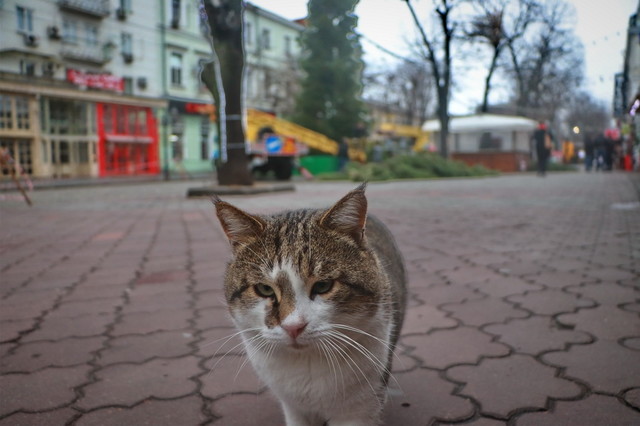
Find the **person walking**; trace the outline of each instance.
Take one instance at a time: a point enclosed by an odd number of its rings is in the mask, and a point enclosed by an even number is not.
[[[542,177],[546,176],[547,164],[552,148],[552,142],[550,134],[545,123],[543,121],[539,122],[538,127],[534,132],[533,137],[537,158],[537,170],[538,176]]]

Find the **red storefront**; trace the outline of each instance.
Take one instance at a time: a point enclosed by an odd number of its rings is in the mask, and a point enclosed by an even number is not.
[[[107,103],[97,103],[96,107],[98,142],[98,151],[99,173],[102,176],[158,174],[160,170],[157,121],[153,114],[153,110],[149,107]]]

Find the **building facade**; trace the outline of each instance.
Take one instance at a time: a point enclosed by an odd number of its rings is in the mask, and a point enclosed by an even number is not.
[[[0,24],[2,35],[0,39],[0,145],[6,148],[28,173],[36,177],[106,176],[114,175],[155,174],[159,173],[157,115],[165,106],[156,63],[160,61],[159,35],[150,19],[156,12],[145,8],[140,2],[99,0],[33,0],[27,1],[9,0],[1,3]]]
[[[162,150],[163,161],[167,163],[171,173],[185,174],[208,172],[212,170],[214,157],[218,154],[215,109],[212,105],[212,96],[203,82],[203,75],[206,65],[214,61],[205,14],[200,9],[200,0],[164,0],[162,23],[165,59],[164,78],[169,109],[166,121],[166,142]],[[292,111],[300,73],[296,63],[300,53],[299,38],[304,27],[246,2],[244,19],[245,75],[245,107],[258,109],[280,115],[286,115]]]
[[[200,0],[4,0],[0,5],[0,146],[5,147],[26,172],[36,177],[112,176],[167,173],[195,173],[212,171],[212,160],[216,151],[215,110],[210,93],[202,82],[203,65],[214,61]],[[299,53],[298,39],[303,27],[247,3],[245,10],[246,80],[246,107],[284,114],[291,110],[299,76],[296,64]]]

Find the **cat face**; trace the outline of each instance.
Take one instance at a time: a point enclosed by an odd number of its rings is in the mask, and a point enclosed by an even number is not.
[[[364,234],[366,218],[366,200],[363,186],[349,193],[329,210],[299,210],[268,217],[250,215],[225,202],[215,200],[217,214],[232,246],[234,257],[228,267],[225,279],[225,290],[228,306],[236,325],[258,344],[299,350],[320,345],[323,339],[341,339],[337,333],[348,334],[351,328],[359,329],[376,315],[386,281],[381,274],[377,258],[368,247]]]

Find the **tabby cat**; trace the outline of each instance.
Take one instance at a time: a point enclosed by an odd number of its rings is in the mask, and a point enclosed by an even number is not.
[[[233,321],[241,333],[247,354],[257,373],[281,402],[287,426],[356,425],[375,425],[379,423],[391,369],[393,353],[404,316],[406,292],[403,260],[390,232],[377,218],[367,215],[366,185],[361,185],[326,210],[296,210],[270,216],[249,214],[216,197],[214,202],[218,218],[231,244],[234,257],[227,267],[225,279],[225,295]]]

